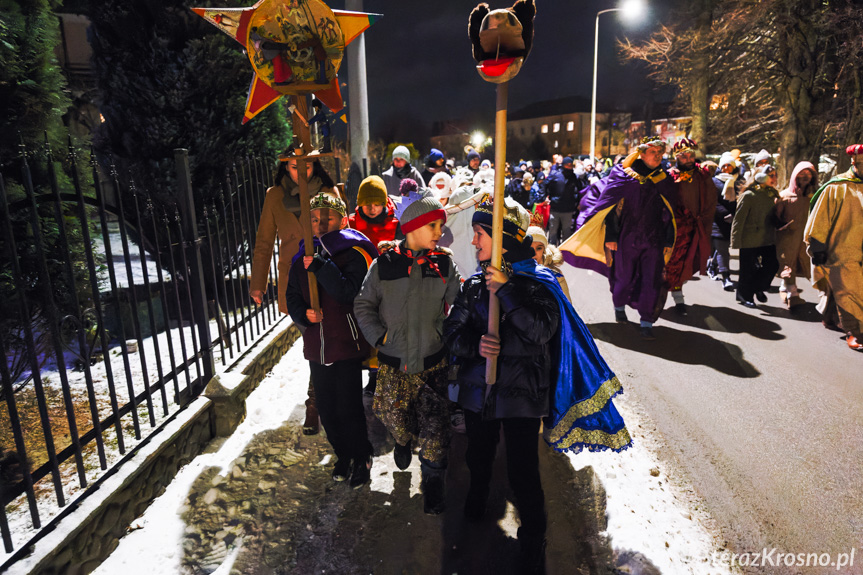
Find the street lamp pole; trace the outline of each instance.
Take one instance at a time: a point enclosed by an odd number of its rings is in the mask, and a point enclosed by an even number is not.
[[[590,135],[590,158],[595,161],[596,119],[596,98],[597,82],[598,60],[598,45],[599,23],[599,16],[607,12],[622,11],[622,8],[611,8],[605,10],[599,11],[596,16],[595,31],[594,62],[592,92],[591,120]]]

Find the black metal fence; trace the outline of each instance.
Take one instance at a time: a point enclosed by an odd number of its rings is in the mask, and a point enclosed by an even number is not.
[[[57,164],[48,145],[36,152],[22,147],[20,167],[0,180],[0,294],[0,340],[2,391],[0,414],[0,532],[7,558],[18,554],[49,522],[58,520],[71,501],[128,456],[129,452],[200,394],[207,382],[265,335],[279,318],[276,298],[278,246],[274,248],[265,303],[258,308],[250,298],[249,285],[256,233],[266,189],[271,185],[272,167],[260,158],[247,158],[226,169],[222,189],[205,197],[193,193],[186,150],[175,150],[178,203],[157,206],[148,190],[137,189],[133,181],[123,185],[113,164],[102,174],[91,151],[88,165],[83,166],[70,140],[59,186]]]

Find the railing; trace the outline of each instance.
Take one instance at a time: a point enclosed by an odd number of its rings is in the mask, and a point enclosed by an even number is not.
[[[72,501],[199,395],[215,372],[225,369],[264,335],[280,317],[275,296],[278,248],[274,250],[269,289],[260,308],[250,300],[249,283],[256,231],[272,170],[259,158],[247,158],[227,169],[221,190],[208,196],[193,193],[186,150],[175,151],[179,203],[156,206],[151,195],[131,181],[125,186],[111,162],[104,178],[91,151],[88,182],[84,184],[78,154],[70,142],[65,165],[71,183],[61,190],[56,163],[47,144],[38,153],[22,148],[18,185],[0,175],[0,286],[6,295],[0,325],[2,396],[0,411],[0,535],[3,541],[5,567],[44,531],[47,522],[57,522]],[[13,185],[18,198],[10,198],[6,186]]]

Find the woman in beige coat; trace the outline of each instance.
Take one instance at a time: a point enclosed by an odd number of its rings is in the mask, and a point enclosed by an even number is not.
[[[804,232],[809,213],[810,199],[817,189],[817,171],[811,162],[800,162],[793,170],[788,188],[782,191],[776,206],[778,221],[783,225],[776,231],[776,248],[779,265],[779,277],[783,280],[780,289],[780,296],[784,305],[790,309],[803,303],[796,282],[798,275],[809,279],[811,263],[803,240]]]
[[[279,249],[277,299],[280,313],[288,314],[285,296],[292,257],[297,253],[300,241],[303,237],[303,229],[299,219],[300,209],[297,159],[281,162],[275,177],[276,185],[267,190],[256,237],[250,284],[250,295],[257,305],[261,305],[267,287],[275,242],[278,237]],[[336,194],[332,181],[319,162],[306,164],[310,198],[321,191]],[[306,417],[303,427],[303,434],[313,435],[319,432],[319,420],[312,386],[310,382],[306,404]]]

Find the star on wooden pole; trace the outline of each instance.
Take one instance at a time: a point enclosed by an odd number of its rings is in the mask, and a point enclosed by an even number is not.
[[[378,14],[337,10],[332,10],[321,0],[261,0],[248,8],[191,8],[194,12],[240,43],[245,49],[255,73],[252,80],[242,123],[246,123],[268,106],[285,95],[303,95],[312,93],[335,114],[344,107],[337,76],[346,46],[383,16]]]

